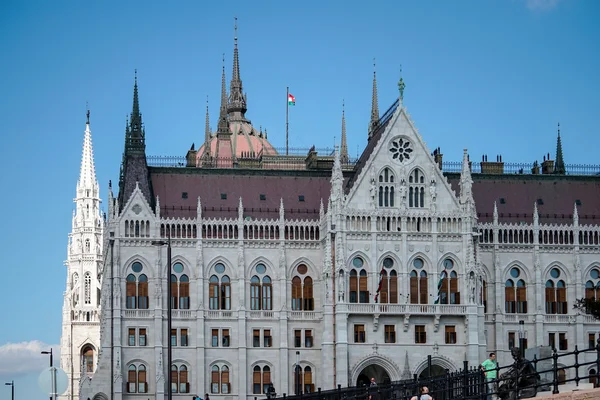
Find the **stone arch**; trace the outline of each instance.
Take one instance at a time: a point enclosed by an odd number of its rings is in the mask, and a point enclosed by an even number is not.
[[[279,277],[277,273],[277,268],[274,267],[273,263],[263,256],[260,256],[247,263],[245,270],[245,275],[246,279],[250,279],[252,275],[252,270],[257,264],[261,263],[265,265],[266,269],[265,275],[270,276],[273,281],[277,280]]]
[[[192,266],[185,257],[184,257],[180,255],[175,255],[177,256],[172,257],[172,261],[171,265],[173,265],[176,263],[181,263],[184,267],[184,274],[187,274],[186,271],[189,271],[189,274],[190,280],[195,279],[197,279],[197,277],[193,267]]]
[[[553,261],[546,266],[542,272],[542,286],[548,278],[550,272],[554,267],[560,270],[561,274],[564,274],[565,278],[561,278],[568,284],[566,285],[573,283],[573,277],[571,273],[567,267],[561,262],[557,261]]]
[[[213,275],[217,274],[215,271],[215,266],[220,263],[224,265],[226,269],[225,275],[229,276],[231,280],[238,279],[239,274],[237,270],[230,261],[226,258],[221,256],[217,256],[211,260],[207,263],[207,267],[205,271],[205,279],[209,279]]]
[[[413,261],[417,258],[421,258],[424,262],[423,270],[424,268],[428,273],[429,274],[434,271],[431,271],[433,264],[430,258],[424,253],[420,251],[418,251],[410,257],[409,258],[406,266],[408,273],[413,267],[412,268]]]
[[[430,357],[432,366],[435,365],[440,367],[444,369],[448,369],[451,372],[457,371],[458,369],[454,363],[450,358],[440,355]],[[428,358],[424,358],[415,366],[414,373],[417,375],[421,374],[428,366]]]
[[[367,271],[371,263],[370,258],[365,252],[358,250],[356,251],[355,251],[350,255],[346,261],[346,272],[347,272],[352,269],[355,268],[352,262],[354,258],[358,257],[362,258],[364,263],[363,268],[367,269]]]
[[[121,279],[125,279],[128,274],[128,271],[135,262],[140,262],[143,267],[142,273],[147,275],[149,279],[156,278],[156,271],[152,263],[147,259],[140,255],[136,254],[128,259],[121,265],[120,270]],[[159,262],[162,263],[162,260]]]
[[[594,261],[588,265],[585,269],[582,269],[583,276],[581,278],[583,283],[585,284],[586,281],[589,280],[589,275],[591,270],[595,268],[596,268],[600,269],[600,262],[596,261]]]
[[[443,265],[443,261],[446,259],[451,259],[454,263],[454,270],[458,272],[459,274],[463,267],[463,263],[461,261],[454,253],[450,252],[445,252],[439,259],[437,263],[437,272],[439,273],[441,272],[445,269]],[[467,271],[462,271],[462,274],[467,275]]]
[[[503,279],[502,283],[505,283],[509,279],[515,279],[510,276],[510,270],[514,267],[518,267],[522,271],[525,276],[518,279],[524,279],[527,285],[530,285],[534,283],[534,281],[531,275],[531,271],[529,269],[525,264],[518,260],[512,260],[504,267],[502,273]]]
[[[93,400],[109,400],[108,396],[105,394],[101,392],[96,394],[95,394],[92,399]],[[87,399],[89,400],[89,398]]]
[[[384,369],[387,373],[391,381],[397,381],[401,379],[400,371],[398,367],[394,362],[394,361],[387,357],[379,354],[372,354],[363,358],[357,363],[353,367],[350,374],[350,382],[355,383],[363,370],[369,366],[375,365]]]
[[[391,268],[397,271],[401,271],[402,265],[400,258],[394,252],[390,251],[387,251],[381,255],[377,261],[375,272],[379,273],[383,267],[383,260],[389,257],[393,260],[395,264],[393,268]]]
[[[309,276],[314,277],[313,280],[315,281],[319,279],[319,273],[312,261],[305,257],[298,257],[295,261],[291,263],[287,270],[287,280],[291,280],[296,273],[296,269],[300,264],[304,264],[308,267],[308,271],[306,275]]]
[[[493,275],[488,267],[483,263],[480,264],[483,274],[482,278],[489,284],[494,283],[493,280],[494,279],[495,279],[494,275]]]

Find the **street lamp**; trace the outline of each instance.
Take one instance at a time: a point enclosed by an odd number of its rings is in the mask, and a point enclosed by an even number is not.
[[[5,383],[5,385],[11,386],[11,399],[14,400],[15,396],[14,398],[14,380],[9,383]]]
[[[521,357],[525,358],[525,350],[524,345],[527,334],[524,327],[524,320],[520,320],[519,323],[519,347],[521,355]]]
[[[170,229],[167,229],[167,241],[152,241],[152,244],[156,246],[162,246],[167,245],[167,363],[168,367],[167,372],[167,399],[172,400],[172,378],[171,374],[172,354],[171,336],[172,316],[172,308],[171,299],[172,295],[171,284],[171,246]]]
[[[56,368],[54,368],[53,363],[53,350],[51,347],[50,351],[42,351],[41,354],[46,354],[50,356],[50,365],[52,381],[51,386],[52,387],[51,392],[50,398],[51,400],[56,398],[56,390],[57,392],[56,383]]]

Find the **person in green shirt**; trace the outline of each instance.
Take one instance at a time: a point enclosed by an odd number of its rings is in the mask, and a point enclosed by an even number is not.
[[[485,360],[481,365],[481,368],[485,375],[485,377],[488,395],[487,399],[492,400],[492,395],[490,394],[495,392],[494,387],[494,382],[497,377],[497,367],[496,356],[494,352],[489,354],[489,359]]]

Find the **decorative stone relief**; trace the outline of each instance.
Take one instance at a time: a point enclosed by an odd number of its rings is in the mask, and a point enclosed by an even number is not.
[[[428,252],[431,250],[431,246],[430,245],[426,245],[425,247],[425,251]]]
[[[132,208],[132,211],[137,215],[139,215],[142,210],[141,206],[139,204],[135,204]]]
[[[375,313],[374,315],[373,326],[373,331],[376,332],[377,332],[378,328],[380,314],[379,313]]]
[[[397,252],[401,251],[400,250],[400,246],[397,242],[394,247],[394,250]]]
[[[440,323],[441,315],[442,314],[436,314],[434,318],[434,332],[438,333]]]
[[[409,326],[410,314],[405,314],[404,321],[404,332],[408,332]]]

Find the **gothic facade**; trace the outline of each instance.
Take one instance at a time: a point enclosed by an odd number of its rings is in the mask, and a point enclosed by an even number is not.
[[[247,399],[264,396],[271,384],[279,394],[364,384],[371,376],[382,382],[424,373],[436,373],[479,364],[493,350],[503,365],[509,361],[511,347],[552,345],[564,352],[593,343],[599,327],[590,316],[577,314],[572,306],[576,298],[595,296],[600,280],[599,234],[600,177],[565,175],[562,154],[531,174],[504,174],[502,161],[471,163],[466,150],[456,171],[444,171],[440,150],[430,151],[404,106],[402,81],[398,100],[381,117],[378,110],[375,78],[368,144],[358,161],[348,160],[344,119],[340,151],[321,157],[313,149],[303,156],[280,156],[261,130],[256,130],[245,116],[247,105],[242,89],[236,38],[232,79],[228,96],[223,72],[221,103],[217,132],[210,131],[207,117],[204,145],[197,151],[192,147],[181,166],[150,166],[145,151],[146,139],[135,81],[133,110],[127,130],[118,196],[109,187],[106,225],[93,207],[91,226],[79,220],[80,205],[97,204],[97,192],[78,194],[73,239],[81,235],[84,251],[71,242],[62,345],[72,350],[63,355],[63,369],[91,345],[93,370],[73,368],[73,378],[81,399],[164,399],[168,389],[177,398],[208,393],[215,399]],[[97,321],[97,305],[75,303],[71,288],[77,288],[72,273],[86,276],[82,261],[88,259],[93,287],[102,271],[101,319]],[[167,300],[172,304],[172,328],[167,330]],[[81,327],[89,332],[89,337],[68,334]],[[87,258],[86,235],[94,233]],[[433,369],[427,372],[427,356],[432,355]],[[172,347],[172,365],[168,364],[168,342]],[[172,252],[169,265],[167,242]]]

